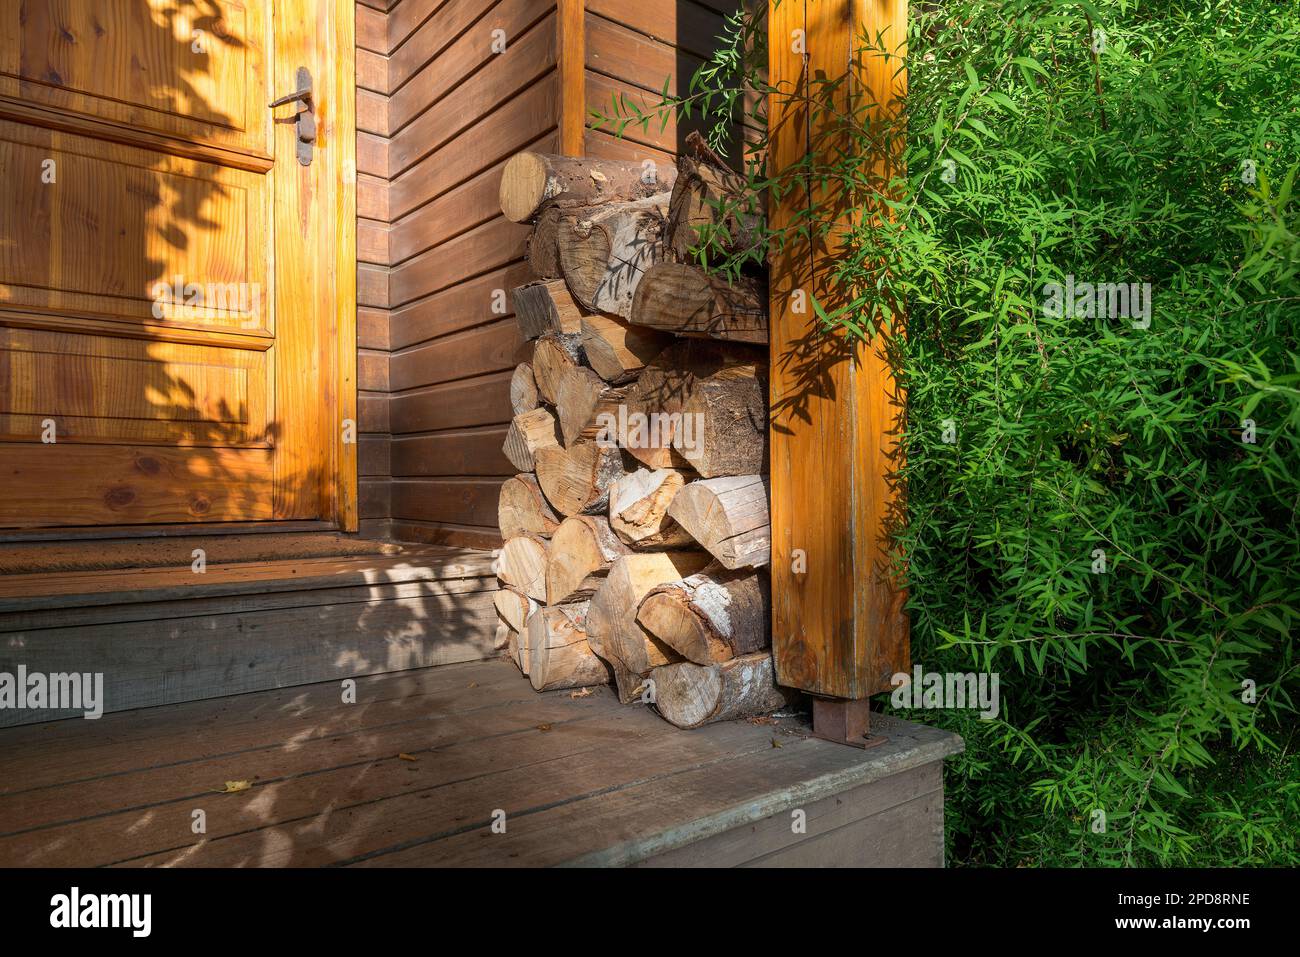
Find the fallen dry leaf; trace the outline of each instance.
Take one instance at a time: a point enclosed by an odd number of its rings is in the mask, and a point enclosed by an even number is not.
[[[572,691],[570,694],[571,699],[584,698],[590,696],[593,692],[589,686]]]
[[[776,738],[771,739],[771,744],[773,748],[780,748],[783,746]]]
[[[552,724],[546,723],[548,724],[540,724],[536,726],[538,731],[547,732],[552,729]]]
[[[398,758],[404,761],[414,762],[419,760],[418,758],[410,754],[402,752],[404,753],[399,753]]]
[[[466,687],[470,688],[473,688],[478,686],[478,682],[470,682],[468,686]]]
[[[224,789],[217,790],[214,789],[214,793],[236,793],[251,789],[253,783],[245,780],[243,781],[226,781]]]
[[[770,716],[752,716],[747,719],[749,723],[757,725],[773,725],[777,724],[777,720]]]

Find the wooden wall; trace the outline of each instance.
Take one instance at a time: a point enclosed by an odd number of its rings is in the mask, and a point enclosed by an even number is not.
[[[716,37],[722,32],[725,15],[738,9],[740,0],[585,0],[585,97],[590,127],[598,125],[589,117],[592,110],[610,116],[613,97],[626,98],[647,110],[659,102],[667,78],[671,95],[686,94],[692,76],[714,50]],[[629,124],[618,138],[606,128],[587,130],[583,149],[587,155],[642,160],[670,161],[682,148],[686,134],[700,124],[669,122],[664,130],[656,120],[645,129]]]
[[[390,513],[389,353],[390,349],[388,301],[388,139],[386,133],[388,70],[385,0],[359,0],[356,7],[357,143],[358,374],[358,448],[360,533],[380,537],[387,535]]]
[[[530,278],[522,258],[528,229],[501,217],[497,193],[503,162],[520,149],[561,152],[561,124],[576,132],[567,142],[592,155],[670,160],[686,130],[628,130],[623,142],[604,132],[579,129],[590,108],[608,108],[611,93],[618,90],[654,103],[666,77],[686,83],[719,31],[728,0],[358,0],[359,319],[361,402],[361,514],[372,533],[383,528],[397,539],[485,547],[499,545],[496,509],[499,485],[514,472],[500,450],[511,415],[507,389],[511,370],[531,352],[516,332],[509,292]],[[505,51],[493,52],[495,30],[504,31]]]

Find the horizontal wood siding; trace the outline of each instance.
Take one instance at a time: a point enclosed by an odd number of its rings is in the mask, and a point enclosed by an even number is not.
[[[358,506],[362,532],[369,537],[389,535],[391,485],[389,414],[390,311],[389,306],[391,226],[388,211],[389,102],[388,9],[394,5],[383,0],[360,0],[356,7],[358,225],[357,230],[358,290]]]
[[[556,3],[552,0],[402,0],[387,13],[387,79],[386,232],[366,235],[367,248],[386,248],[389,424],[390,431],[388,504],[394,536],[413,541],[487,547],[499,544],[496,509],[500,484],[515,472],[500,450],[511,415],[508,393],[509,373],[530,353],[514,322],[509,291],[531,278],[522,257],[529,227],[509,222],[500,214],[498,192],[502,166],[511,155],[525,148],[555,151],[560,110]],[[492,50],[496,30],[506,43],[502,53]]]
[[[511,415],[508,394],[509,372],[532,351],[515,326],[509,292],[531,278],[523,259],[528,227],[504,220],[497,203],[501,170],[508,157],[525,148],[560,153],[561,121],[574,110],[606,109],[617,94],[651,106],[669,77],[670,90],[680,90],[711,51],[734,0],[585,0],[581,50],[561,50],[561,9],[556,0],[402,0],[380,12],[385,28],[359,29],[368,93],[363,103],[360,243],[369,266],[360,275],[368,306],[387,317],[388,368],[382,391],[391,443],[385,456],[376,449],[368,459],[376,470],[386,463],[391,484],[364,497],[372,509],[387,508],[396,538],[480,547],[497,545],[496,501],[500,484],[515,472],[500,450]],[[672,162],[688,129],[671,123],[665,129],[629,130],[623,139],[588,128],[582,146],[591,155]],[[578,63],[578,97],[565,93],[566,64]],[[496,30],[506,43],[503,53],[491,50]],[[358,11],[359,23],[374,21],[376,10]],[[380,347],[371,339],[362,355],[378,356]]]
[[[585,74],[587,111],[609,117],[628,114],[626,106],[616,110],[614,105],[631,103],[645,112],[653,112],[667,84],[670,95],[685,93],[695,72],[712,53],[724,28],[725,16],[740,8],[740,0],[586,0]],[[658,118],[645,125],[627,125],[618,136],[609,124],[589,123],[584,147],[588,155],[611,158],[670,162],[681,149],[689,131],[703,129],[698,121],[677,122],[671,117],[665,129]]]

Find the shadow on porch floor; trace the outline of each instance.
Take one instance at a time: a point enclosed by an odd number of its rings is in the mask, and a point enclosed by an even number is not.
[[[961,749],[959,737],[888,717],[872,725],[890,740],[866,752],[808,738],[805,715],[786,716],[771,723],[725,722],[684,733],[641,706],[621,707],[607,688],[579,698],[567,691],[538,695],[510,663],[497,659],[356,679],[356,704],[342,703],[339,682],[319,684],[0,730],[0,866],[186,865],[213,866],[625,865],[636,864],[938,865],[942,863],[942,758]],[[251,789],[220,794],[227,781],[249,781]],[[791,827],[796,808],[806,812],[806,834]],[[504,811],[505,833],[492,829]]]

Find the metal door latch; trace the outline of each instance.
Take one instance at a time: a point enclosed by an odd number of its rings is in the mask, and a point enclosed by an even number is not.
[[[312,78],[309,70],[305,67],[299,67],[296,75],[297,87],[296,91],[271,102],[269,107],[274,108],[296,101],[298,108],[296,123],[297,143],[296,152],[299,163],[304,166],[310,165],[317,136],[317,127],[312,99]]]

